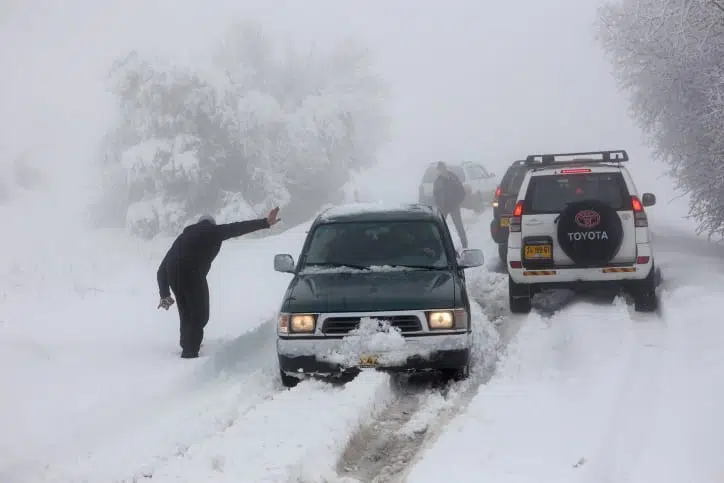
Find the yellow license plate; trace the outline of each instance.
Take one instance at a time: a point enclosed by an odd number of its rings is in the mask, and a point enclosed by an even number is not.
[[[360,361],[359,366],[362,367],[376,367],[378,363],[378,357],[373,355],[363,355],[361,356],[360,357]]]
[[[510,219],[507,217],[502,217],[500,220],[500,226],[503,227],[508,227],[510,223]]]
[[[552,245],[533,245],[531,246],[525,246],[524,251],[524,255],[526,259],[552,259]]]

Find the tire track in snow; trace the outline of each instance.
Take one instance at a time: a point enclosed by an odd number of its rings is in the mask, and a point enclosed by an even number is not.
[[[114,480],[118,474],[128,474],[130,468],[142,468],[163,460],[170,454],[182,454],[193,442],[218,432],[246,412],[261,404],[283,389],[276,376],[274,350],[276,338],[274,320],[268,320],[256,328],[224,343],[209,356],[200,360],[197,368],[171,385],[106,411],[88,415],[83,425],[53,441],[40,443],[32,452],[33,458],[23,458],[0,472],[0,481],[79,481],[86,472],[96,478],[99,468],[108,473],[108,480]],[[129,454],[123,448],[134,447],[133,457],[124,461],[121,456]],[[184,421],[182,429],[179,433],[179,421]],[[251,393],[245,388],[254,387],[255,391]]]
[[[499,358],[525,322],[527,316],[514,316],[507,311],[507,274],[488,272],[484,276],[471,281],[470,291],[475,293],[474,299],[480,311],[476,318],[484,324],[493,322],[498,340],[492,348],[480,344],[481,340],[490,334],[478,333],[476,352],[487,356],[475,361],[471,377],[467,380],[441,388],[428,385],[400,386],[395,400],[381,415],[353,436],[338,466],[339,474],[357,481],[382,483],[403,480],[421,452],[433,442],[448,422],[463,410],[477,393],[480,386],[486,384],[494,374]],[[608,306],[614,303],[614,294],[578,296],[569,291],[554,291],[539,295],[534,299],[534,311],[543,318],[550,318],[576,299],[581,303]]]
[[[403,377],[397,378],[395,398],[383,412],[353,435],[337,465],[337,473],[350,481],[381,483],[397,480],[409,466],[435,430],[443,425],[445,421],[463,409],[472,398],[480,386],[488,381],[494,372],[498,357],[526,319],[519,317],[506,317],[507,307],[507,275],[490,272],[485,272],[470,281],[471,309],[475,326],[474,333],[475,337],[473,359],[470,377],[466,380],[441,386],[436,380],[423,384],[416,383],[414,378],[408,381]]]
[[[633,312],[633,308],[629,306],[634,339],[627,361],[622,369],[624,374],[616,392],[607,420],[606,431],[599,442],[598,450],[587,459],[591,462],[585,465],[583,476],[580,481],[584,483],[613,483],[630,480],[647,446],[647,440],[655,425],[657,401],[663,390],[665,365],[661,364],[661,353],[666,350],[667,341],[666,322],[661,309],[658,314],[642,314]]]
[[[349,438],[351,429],[372,418],[388,404],[391,398],[390,377],[384,374],[367,371],[343,386],[316,380],[301,381],[295,388],[277,393],[269,400],[240,416],[222,431],[193,445],[186,453],[157,466],[152,473],[153,481],[163,482],[182,481],[318,482],[329,481],[339,454]]]

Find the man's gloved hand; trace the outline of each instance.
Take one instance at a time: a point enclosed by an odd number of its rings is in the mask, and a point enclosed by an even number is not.
[[[267,220],[270,227],[280,221],[280,218],[278,218],[279,207],[276,207],[270,211],[267,217]]]
[[[173,305],[175,301],[174,300],[171,296],[167,296],[169,297],[162,298],[157,308],[158,309],[163,308],[167,310]]]

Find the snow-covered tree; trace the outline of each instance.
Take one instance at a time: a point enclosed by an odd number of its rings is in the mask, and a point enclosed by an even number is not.
[[[45,180],[44,174],[39,168],[35,159],[26,151],[16,155],[3,151],[0,151],[0,205],[10,200],[20,191],[30,191],[40,189]]]
[[[135,233],[149,238],[158,233],[176,233],[185,224],[204,213],[214,213],[220,220],[246,218],[276,205],[283,206],[285,220],[300,221],[339,195],[351,172],[373,164],[377,150],[387,139],[387,118],[385,114],[385,85],[377,78],[366,50],[352,43],[341,44],[328,52],[302,52],[290,45],[277,49],[257,24],[245,22],[234,26],[210,55],[208,64],[188,66],[165,59],[151,59],[134,52],[116,62],[111,70],[112,91],[118,98],[120,109],[119,123],[106,139],[104,151],[106,210],[124,221]]]
[[[615,71],[623,88],[631,94],[631,112],[650,140],[658,158],[667,163],[681,190],[691,196],[690,213],[698,223],[700,231],[712,235],[724,235],[724,13],[718,3],[709,0],[623,0],[602,7],[600,38],[615,67]]]

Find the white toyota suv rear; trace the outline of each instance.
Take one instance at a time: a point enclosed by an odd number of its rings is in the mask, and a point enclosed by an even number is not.
[[[522,183],[510,223],[508,244],[509,302],[512,313],[525,313],[531,311],[531,297],[541,289],[562,287],[578,290],[604,285],[617,285],[632,294],[636,311],[654,311],[657,306],[654,256],[645,208],[656,203],[655,195],[645,192],[640,198],[628,170],[621,164],[629,160],[626,150],[577,153],[530,155],[527,160],[541,159],[541,165],[529,171]],[[574,158],[566,161],[559,158]]]

